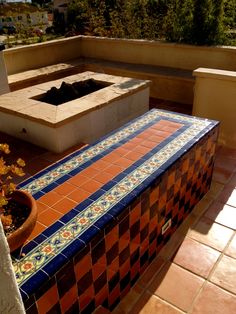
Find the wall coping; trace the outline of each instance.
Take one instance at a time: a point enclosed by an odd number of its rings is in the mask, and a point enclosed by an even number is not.
[[[222,70],[207,68],[199,68],[193,71],[193,76],[198,77],[205,78],[209,78],[221,80],[234,81],[236,82],[236,71],[232,71]]]
[[[221,51],[223,50],[230,51],[234,50],[236,54],[236,46],[199,46],[187,44],[173,43],[160,40],[156,40],[136,39],[116,38],[105,37],[91,36],[79,35],[74,37],[79,37],[83,40],[104,41],[109,41],[124,42],[132,44],[135,43],[141,45],[154,45],[158,46],[167,47],[191,49],[206,50],[210,51],[213,50],[217,50]]]

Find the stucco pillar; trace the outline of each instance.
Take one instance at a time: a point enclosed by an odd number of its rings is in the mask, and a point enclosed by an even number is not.
[[[0,44],[0,94],[2,94],[10,92],[10,91],[8,83],[8,78],[5,63],[3,53],[4,48],[5,50],[5,45],[1,43]]]
[[[213,69],[199,68],[192,73],[196,78],[194,92],[193,115],[211,119],[219,120],[221,122],[220,131],[218,142],[223,145],[234,148],[236,147],[236,76],[236,72]]]

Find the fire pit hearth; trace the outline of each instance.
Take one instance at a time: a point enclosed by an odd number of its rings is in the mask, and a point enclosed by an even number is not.
[[[8,93],[0,96],[0,131],[1,131],[55,152],[61,152],[72,146],[81,142],[87,143],[91,143],[115,129],[120,127],[126,123],[148,111],[149,107],[149,91],[150,81],[146,80],[141,80],[92,72],[84,72],[57,80],[44,83],[33,86],[20,90]],[[61,91],[60,87],[67,92],[65,97]],[[86,88],[82,92],[78,87],[85,86]],[[57,92],[58,97],[54,96]]]
[[[36,99],[42,102],[43,102],[54,105],[59,105],[79,98],[87,95],[93,92],[97,91],[110,85],[109,83],[96,81],[93,79],[88,79],[88,80],[77,82],[75,82],[71,84],[64,81],[62,83],[60,87],[60,88],[53,87],[39,98],[36,97]]]

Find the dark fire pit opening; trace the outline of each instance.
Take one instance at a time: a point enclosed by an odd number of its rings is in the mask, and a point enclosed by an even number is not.
[[[41,94],[39,99],[37,95],[37,100],[54,105],[59,105],[73,100],[82,97],[91,93],[97,91],[110,85],[112,84],[96,81],[93,79],[88,79],[88,80],[77,82],[71,84],[64,82],[63,81],[59,89],[55,87],[53,87],[43,95],[42,96]],[[36,97],[33,98],[36,99]]]

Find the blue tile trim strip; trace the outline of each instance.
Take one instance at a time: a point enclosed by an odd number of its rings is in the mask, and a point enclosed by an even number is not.
[[[130,172],[118,176],[114,179],[115,184],[101,190],[90,197],[91,200],[87,202],[81,210],[76,208],[71,211],[78,211],[77,215],[72,215],[70,220],[61,218],[62,222],[58,222],[43,232],[47,238],[41,242],[24,256],[20,261],[14,261],[13,263],[18,283],[25,293],[28,294],[30,288],[24,289],[24,287],[29,287],[32,279],[35,283],[35,275],[43,270],[50,276],[56,271],[56,267],[50,266],[57,255],[63,256],[71,253],[76,246],[76,242],[85,243],[100,230],[103,216],[105,221],[116,217],[120,213],[127,203],[131,201],[148,184],[163,172],[168,161],[176,155],[182,154],[197,141],[208,131],[216,126],[217,122],[180,115],[158,110],[152,110],[137,121],[142,122],[143,118],[147,126],[146,128],[150,126],[150,122],[161,118],[185,124],[182,130],[169,138],[164,145],[153,151],[149,158],[143,160],[143,162],[136,167],[130,167]],[[61,174],[66,175],[70,172],[72,167],[75,169],[84,161],[88,161],[80,156],[88,152],[88,156],[98,155],[106,150],[107,146],[103,143],[98,142],[95,146],[90,147],[82,152],[77,152],[77,154],[70,159],[66,158],[66,162],[60,161],[58,167],[54,168],[53,172],[46,173],[46,177],[52,175],[54,181],[55,177],[59,178]],[[42,177],[38,176],[38,178],[30,183],[27,180],[26,190],[38,192],[48,184],[52,184],[48,179],[45,185],[45,172],[43,172]],[[108,146],[112,148],[112,136],[117,144],[119,141],[114,132],[114,135],[106,137],[104,141],[108,140]],[[125,139],[124,128],[120,130],[121,138]],[[130,123],[125,128],[129,135]],[[143,124],[139,123],[139,129]],[[137,132],[138,124],[135,130]],[[95,151],[93,155],[93,148]]]

